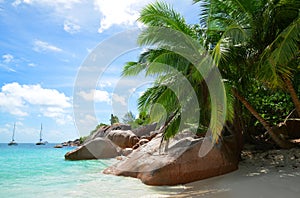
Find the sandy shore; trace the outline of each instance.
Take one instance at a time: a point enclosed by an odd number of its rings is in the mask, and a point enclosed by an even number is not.
[[[242,156],[242,160],[239,166],[239,170],[229,174],[192,183],[185,185],[185,190],[181,193],[170,197],[196,197],[219,198],[273,198],[291,198],[300,197],[300,149],[298,148],[288,150],[273,150],[262,152],[264,151],[243,151]]]

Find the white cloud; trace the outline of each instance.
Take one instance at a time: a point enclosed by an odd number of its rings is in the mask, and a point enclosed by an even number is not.
[[[112,86],[112,83],[107,81],[105,82],[100,82],[98,86],[101,88],[110,87]]]
[[[14,57],[14,56],[10,54],[6,54],[2,56],[3,60],[3,62],[7,64],[13,61]]]
[[[89,90],[91,91],[87,92],[82,91],[77,94],[82,97],[84,100],[88,101],[101,102],[105,102],[110,103],[111,101],[109,94],[107,91],[97,90]]]
[[[46,89],[42,88],[39,84],[35,85],[19,85],[19,84],[15,82],[13,83],[7,84],[2,87],[2,93],[5,93],[11,96],[12,96],[23,99],[27,102],[34,105],[52,105],[57,106],[62,108],[66,108],[71,107],[71,105],[69,101],[70,99],[63,94],[65,93],[61,93],[54,89]]]
[[[79,32],[81,27],[78,25],[67,20],[64,22],[64,30],[69,33],[72,34],[78,33]]]
[[[83,124],[86,124],[87,126],[91,126],[90,123],[98,122],[95,116],[89,114],[85,114],[83,117],[83,119],[80,119],[79,122]]]
[[[151,1],[149,0],[108,0],[95,0],[94,2],[95,8],[99,11],[102,16],[102,18],[100,22],[100,27],[98,30],[99,34],[100,33],[114,25],[118,25],[131,26],[136,25],[136,21],[138,18],[140,9]]]
[[[44,109],[43,110],[42,112],[43,116],[55,119],[57,123],[62,125],[72,121],[72,117],[68,114],[67,113],[64,109],[57,107],[48,107]]]
[[[138,91],[138,96],[140,97],[146,92],[144,91],[140,91],[139,93]]]
[[[58,91],[54,89],[48,89],[42,88],[39,84],[35,85],[21,85],[15,82],[3,86],[0,93],[0,111],[7,112],[13,115],[20,116],[27,116],[33,111],[37,109],[40,113],[47,117],[53,118],[59,123],[63,123],[62,119],[63,120],[69,120],[69,116],[67,110],[71,107],[70,98],[66,96]],[[30,112],[27,110],[30,109]]]
[[[100,21],[98,31],[100,33],[110,28],[114,25],[123,26],[139,26],[140,24],[136,22],[139,16],[139,12],[142,7],[155,0],[95,0],[91,1],[81,0],[15,0],[11,5],[18,6],[24,4],[35,6],[42,9],[51,9],[54,17],[59,17],[57,18],[62,19],[62,23],[65,31],[75,33],[82,29],[86,29],[86,24],[93,25],[96,21]],[[100,18],[96,18],[95,16],[98,12]],[[94,10],[90,10],[93,6]],[[75,19],[76,23],[73,23]]]
[[[13,6],[17,6],[23,3],[26,4],[38,4],[44,6],[49,6],[57,8],[71,9],[73,5],[73,4],[82,2],[80,1],[82,0],[15,0],[12,4]]]
[[[148,4],[156,1],[154,0],[82,0],[16,0],[12,3],[14,6],[18,6],[24,4],[37,7],[37,8],[43,10],[49,10],[52,18],[58,19],[60,21],[60,25],[63,25],[64,30],[71,33],[80,31],[95,31],[95,23],[99,23],[98,32],[102,32],[110,28],[115,25],[128,27],[129,26],[140,26],[143,24],[135,22],[139,18],[139,13],[142,8]],[[192,0],[184,1],[176,1],[166,0],[166,2],[178,5],[178,10],[183,11],[189,13]]]
[[[60,52],[63,50],[59,48],[46,42],[40,40],[36,40],[34,41],[34,45],[33,49],[38,52],[43,52],[47,51]]]
[[[112,96],[113,102],[114,102],[118,103],[124,106],[128,105],[127,104],[125,97],[120,96],[116,94],[113,94],[113,98]]]
[[[22,3],[22,1],[20,0],[16,0],[11,4],[15,7],[16,7]]]
[[[20,98],[12,96],[12,95],[1,92],[0,93],[0,107],[1,111],[7,112],[13,115],[20,116],[26,116],[29,114],[21,109],[24,109],[25,107],[24,101]]]
[[[32,63],[29,63],[28,66],[31,67],[36,67],[36,64]]]

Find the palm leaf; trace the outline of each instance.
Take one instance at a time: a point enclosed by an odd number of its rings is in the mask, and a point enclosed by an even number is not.
[[[138,62],[128,62],[124,65],[122,73],[122,76],[135,76],[142,72],[146,67],[145,64],[142,64]]]
[[[189,27],[186,23],[185,20],[179,13],[175,12],[173,8],[167,4],[162,2],[156,2],[151,4],[150,4],[143,9],[140,14],[140,18],[138,20],[148,26],[165,27],[171,28],[175,30],[178,30],[187,34],[191,35],[192,33],[191,29]]]
[[[294,21],[294,22],[278,35],[276,39],[268,46],[264,50],[260,58],[259,70],[263,71],[257,76],[262,80],[267,81],[274,87],[279,86],[284,83],[281,80],[280,75],[284,75],[287,77],[291,77],[292,73],[292,69],[288,63],[299,54],[300,30],[300,18]]]

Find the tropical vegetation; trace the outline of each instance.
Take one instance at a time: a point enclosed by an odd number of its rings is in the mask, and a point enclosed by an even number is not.
[[[213,61],[205,63],[210,63],[218,68],[222,76],[222,80],[225,84],[227,115],[224,129],[214,128],[212,136],[215,142],[222,136],[221,131],[225,131],[237,124],[242,125],[242,130],[234,132],[247,134],[251,130],[265,131],[280,148],[289,148],[294,145],[275,132],[272,127],[280,122],[295,109],[295,116],[300,116],[300,104],[299,100],[300,86],[299,77],[300,7],[300,1],[293,0],[193,0],[199,7],[199,23],[191,25],[186,23],[185,19],[168,4],[161,2],[151,3],[143,9],[139,19],[146,27],[141,33],[138,41],[141,46],[153,46],[141,54],[139,60],[134,62],[128,62],[124,67],[123,76],[134,76],[142,72],[154,76],[156,80],[151,87],[140,97],[138,102],[140,111],[149,113],[151,121],[161,122],[164,139],[172,138],[181,128],[181,117],[188,111],[193,115],[201,115],[199,121],[192,116],[185,122],[183,127],[188,128],[199,135],[206,131],[212,121],[217,119],[218,114],[214,110],[214,106],[204,76],[200,73],[193,61],[174,51],[175,45],[170,47],[170,41],[156,32],[158,28],[166,28],[185,35],[199,43],[199,54],[210,54]],[[181,80],[182,76],[188,80],[196,95],[199,108],[193,109],[188,108],[190,95],[186,95],[186,100],[183,104],[179,99],[184,92],[185,86],[178,90],[173,90],[172,85]]]

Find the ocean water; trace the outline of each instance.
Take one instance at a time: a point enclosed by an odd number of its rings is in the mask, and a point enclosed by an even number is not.
[[[126,177],[119,177],[110,175],[106,175],[101,172],[106,168],[116,162],[116,159],[104,160],[74,161],[68,161],[64,160],[64,154],[75,148],[67,147],[59,149],[53,148],[54,144],[49,144],[41,146],[37,146],[34,144],[20,144],[17,146],[9,146],[6,144],[0,144],[0,198],[11,197],[20,197],[24,198],[29,197],[115,197],[165,197],[177,194],[183,190],[184,186],[166,187],[153,187],[142,184],[138,179]]]

